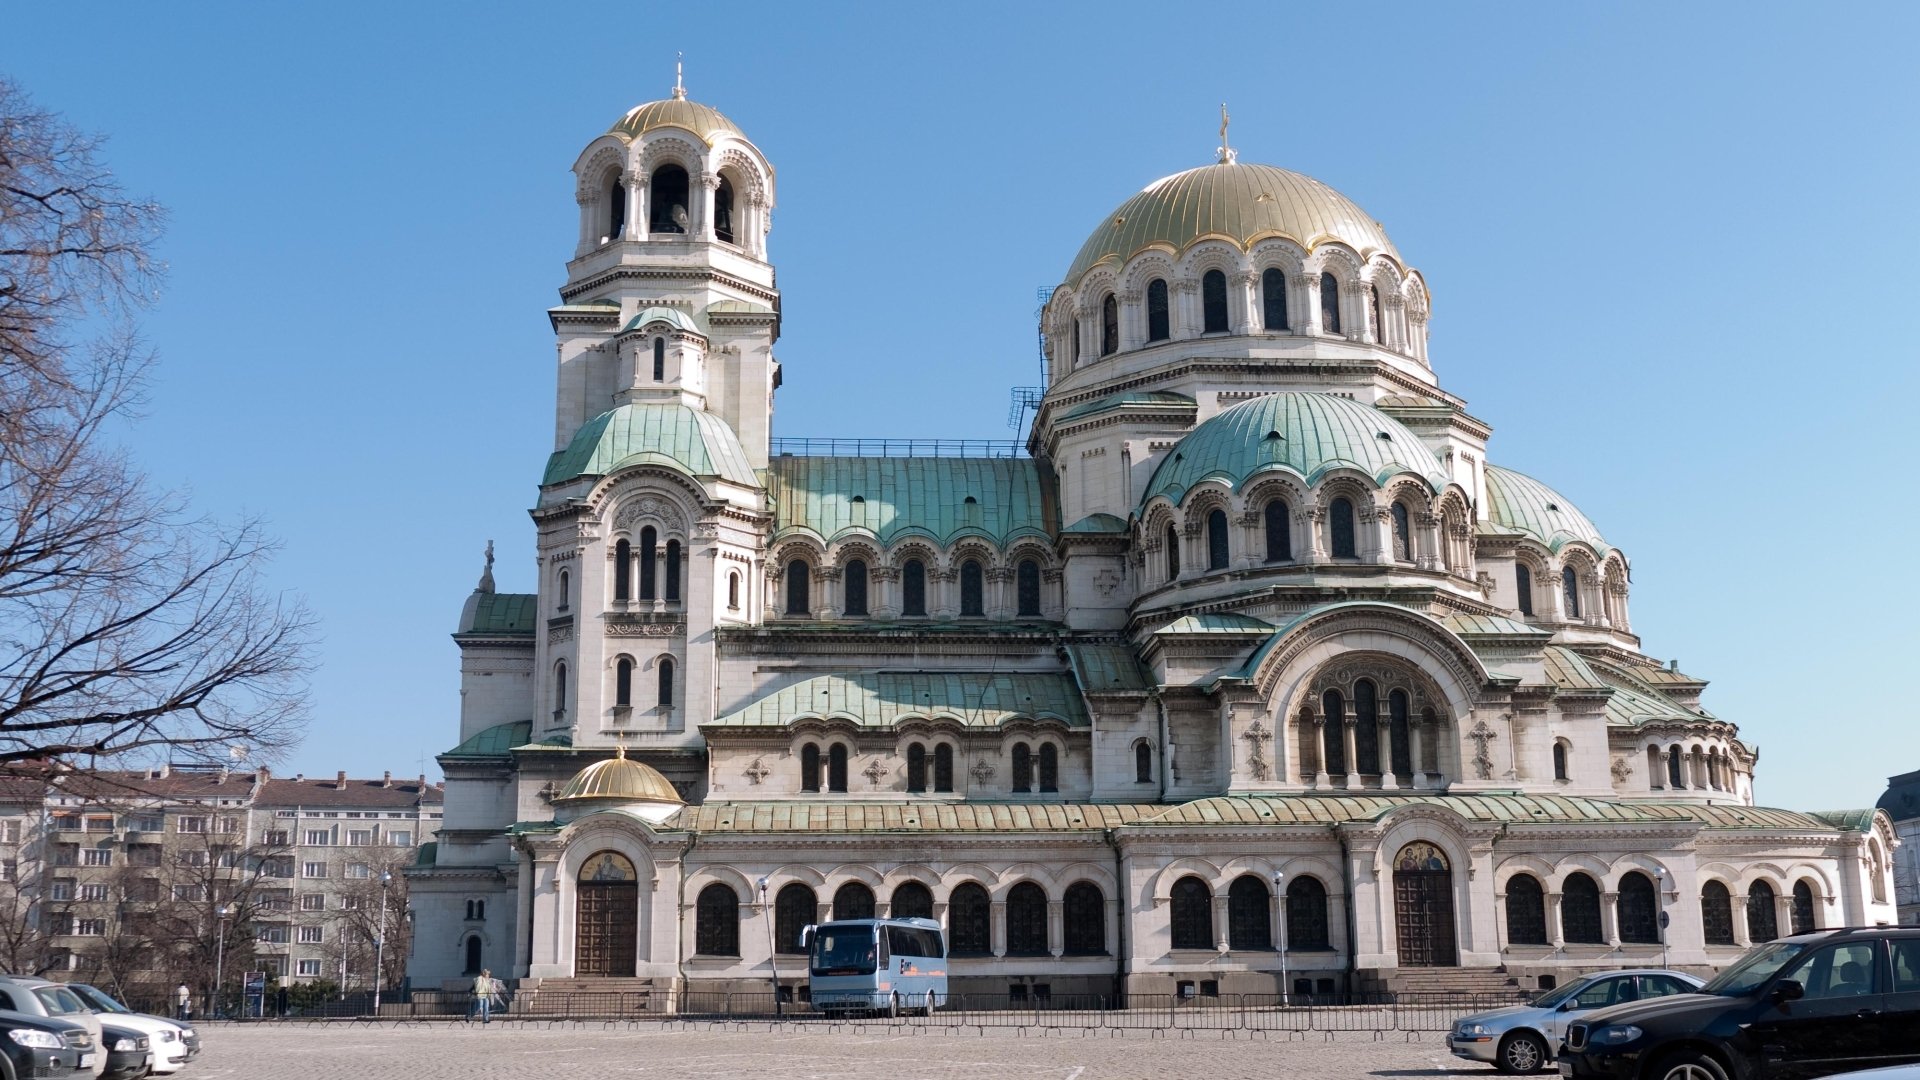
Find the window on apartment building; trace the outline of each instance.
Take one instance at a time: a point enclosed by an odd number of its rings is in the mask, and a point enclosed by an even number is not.
[[[18,880],[18,865],[17,860],[8,859],[0,862],[0,881],[13,882]]]
[[[321,961],[317,959],[298,959],[296,963],[296,974],[300,977],[318,977],[321,973]]]
[[[327,878],[327,863],[318,861],[311,861],[303,863],[301,875],[305,878]]]
[[[267,910],[287,912],[293,910],[293,900],[291,892],[287,890],[266,890],[261,893],[261,906]]]
[[[366,879],[371,876],[369,864],[359,863],[349,863],[346,868],[345,877],[355,879]]]
[[[305,831],[305,844],[309,846],[325,846],[331,844],[332,833],[330,829],[310,829]]]
[[[221,817],[218,822],[218,831],[224,834],[238,834],[241,830],[241,820],[236,817]]]
[[[321,894],[308,894],[300,897],[300,910],[305,911],[325,911],[325,896]]]
[[[75,882],[71,879],[56,879],[51,882],[49,893],[49,899],[57,901],[69,901],[73,899],[75,891]]]
[[[162,865],[162,846],[157,844],[132,844],[126,848],[127,864],[134,866],[156,867]]]
[[[84,918],[76,921],[74,933],[80,936],[103,936],[106,932],[106,920],[102,918]]]
[[[361,898],[357,896],[345,896],[340,898],[340,908],[344,911],[355,911],[361,908]]]
[[[164,816],[160,814],[140,814],[132,817],[129,824],[129,829],[135,831],[159,833],[164,831]]]
[[[412,846],[412,832],[407,830],[389,830],[388,835],[388,843],[393,846]]]
[[[103,902],[109,900],[109,886],[103,883],[97,884],[82,884],[79,889],[79,899],[84,902]]]
[[[155,878],[143,878],[128,884],[125,889],[125,899],[134,902],[158,902],[162,896],[161,882]]]
[[[180,833],[203,833],[207,831],[207,818],[200,816],[183,816],[176,819],[176,831]]]
[[[301,926],[298,933],[298,942],[304,944],[318,944],[324,941],[324,928],[317,926]]]
[[[204,900],[204,888],[198,884],[177,884],[172,887],[173,900],[196,902]]]
[[[288,940],[288,927],[284,924],[264,924],[257,927],[257,941],[268,944],[286,944]]]
[[[290,844],[289,831],[282,829],[269,829],[264,834],[264,843],[269,846],[286,846]]]
[[[74,916],[69,913],[55,913],[48,919],[49,933],[56,936],[74,934]]]
[[[195,850],[186,853],[186,862],[189,867],[202,868],[208,865],[209,853],[203,850]]]
[[[53,814],[51,818],[52,827],[56,830],[79,831],[82,827],[81,815],[76,812],[62,812]]]
[[[71,867],[79,864],[79,848],[77,844],[56,844],[54,848],[54,866]]]
[[[90,814],[85,817],[85,830],[89,832],[109,833],[114,830],[114,817],[110,814]]]
[[[355,829],[348,832],[348,846],[362,847],[369,846],[373,843],[373,834],[371,830],[363,829]]]
[[[223,868],[230,869],[239,868],[243,863],[242,853],[235,847],[222,847],[217,849],[218,865]]]
[[[81,865],[92,867],[104,867],[112,865],[112,850],[103,848],[86,848],[81,853]]]
[[[0,843],[19,844],[21,835],[21,822],[17,819],[0,820]]]

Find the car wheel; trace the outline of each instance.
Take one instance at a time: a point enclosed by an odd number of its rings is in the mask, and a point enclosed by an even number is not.
[[[1682,1050],[1662,1058],[1650,1075],[1657,1080],[1729,1080],[1727,1070],[1715,1059],[1706,1053],[1696,1050]]]
[[[1544,1068],[1547,1057],[1547,1050],[1542,1038],[1530,1032],[1522,1031],[1510,1034],[1500,1043],[1496,1056],[1495,1065],[1501,1072],[1511,1074],[1527,1074],[1537,1072]]]

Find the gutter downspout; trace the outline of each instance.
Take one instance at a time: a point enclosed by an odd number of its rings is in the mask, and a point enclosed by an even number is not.
[[[1128,901],[1129,890],[1124,872],[1124,858],[1118,841],[1117,830],[1111,828],[1106,831],[1106,839],[1114,851],[1116,875],[1116,897],[1120,901],[1116,925],[1116,945],[1114,1003],[1116,1007],[1123,1006],[1126,996],[1126,974],[1128,951],[1128,929],[1131,907]]]

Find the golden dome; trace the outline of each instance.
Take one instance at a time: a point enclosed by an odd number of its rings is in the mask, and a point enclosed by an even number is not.
[[[553,801],[559,803],[571,800],[609,800],[679,804],[684,802],[667,779],[651,766],[626,758],[624,746],[617,746],[615,757],[590,764],[570,779]]]
[[[656,128],[673,127],[691,132],[708,145],[712,144],[716,135],[724,133],[745,138],[740,129],[716,109],[677,96],[670,99],[645,103],[630,109],[608,132],[631,141]]]
[[[1269,236],[1284,236],[1310,251],[1324,242],[1339,241],[1355,249],[1364,259],[1381,252],[1401,261],[1383,227],[1350,200],[1322,182],[1294,172],[1267,165],[1224,163],[1196,168],[1158,180],[1122,204],[1088,238],[1067,273],[1065,283],[1071,287],[1091,268],[1108,260],[1120,265],[1153,244],[1169,245],[1178,253],[1204,238],[1224,238],[1244,249]]]

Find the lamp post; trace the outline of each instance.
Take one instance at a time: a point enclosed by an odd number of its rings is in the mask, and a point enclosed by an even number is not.
[[[383,973],[385,919],[387,910],[388,892],[391,881],[391,872],[383,870],[380,877],[381,897],[375,941],[376,949],[376,958],[374,975],[373,1014],[377,1017],[380,1011]]]
[[[1666,872],[1663,867],[1656,867],[1656,926],[1662,948],[1662,967],[1668,967],[1667,916],[1665,910],[1665,884]]]
[[[769,966],[776,1016],[783,1016],[777,968],[777,951],[773,915],[768,903],[769,878],[763,876],[758,879],[758,891],[769,942]]]
[[[209,1012],[215,1016],[220,1016],[220,993],[223,982],[224,966],[224,941],[226,934],[227,922],[232,912],[229,905],[221,904],[216,911],[218,918],[218,935],[216,943],[216,977]]]
[[[1283,1007],[1289,1006],[1290,984],[1287,959],[1287,922],[1286,895],[1283,887],[1285,874],[1277,869],[1273,874],[1273,880],[1279,915],[1278,921],[1279,925],[1278,949],[1281,975],[1281,1003]]]

